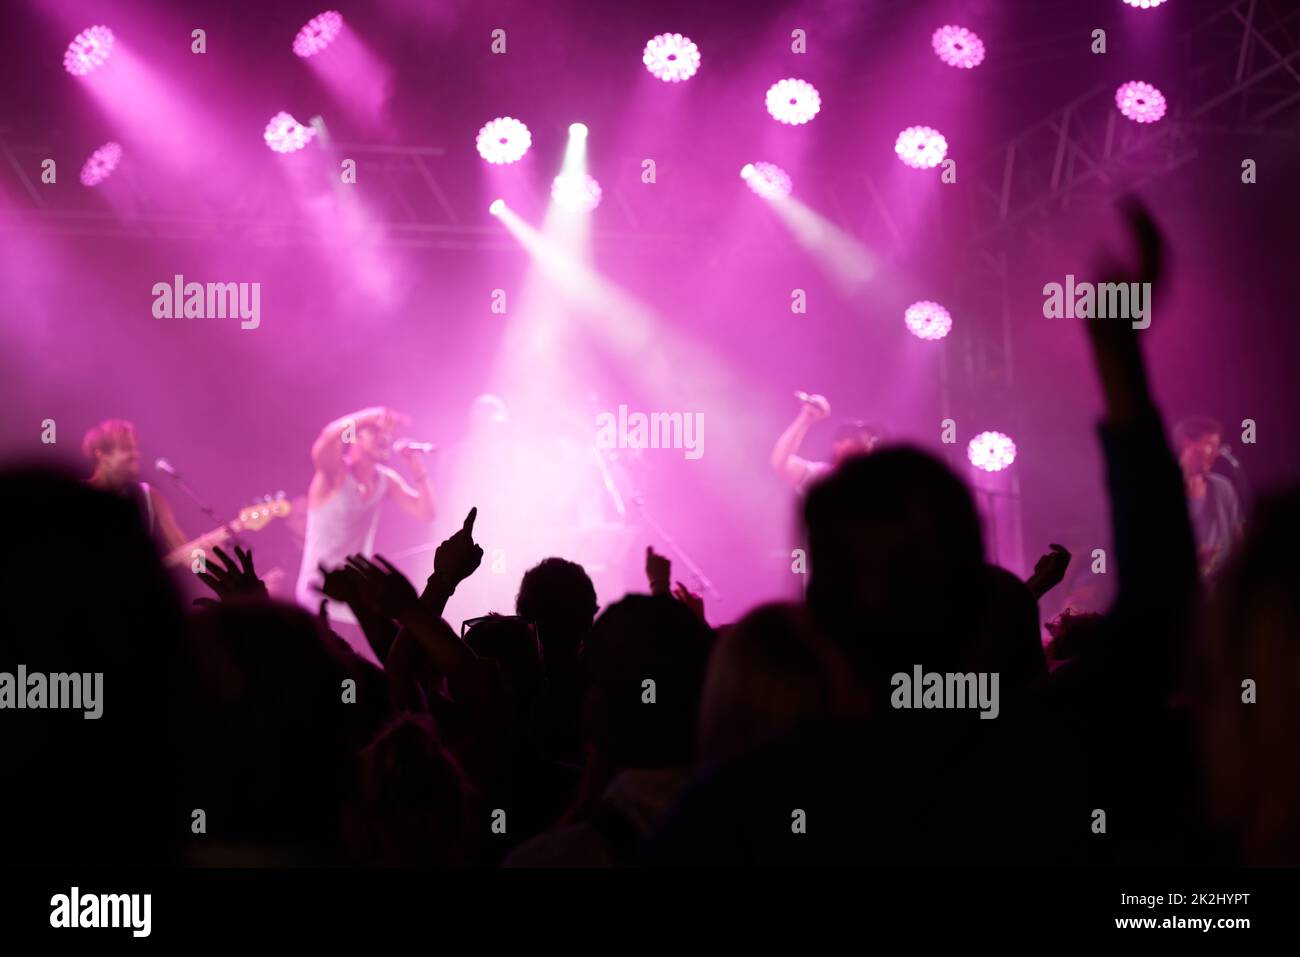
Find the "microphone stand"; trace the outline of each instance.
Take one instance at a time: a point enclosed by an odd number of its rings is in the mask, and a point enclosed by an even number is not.
[[[201,513],[208,517],[209,521],[220,527],[225,529],[232,543],[247,550],[247,547],[243,541],[227,522],[218,521],[215,511],[211,506],[204,503],[184,479],[176,471],[164,471],[180,491],[186,495],[197,507]]]

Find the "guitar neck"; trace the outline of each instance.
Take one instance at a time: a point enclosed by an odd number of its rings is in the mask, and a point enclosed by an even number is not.
[[[164,559],[164,564],[169,567],[186,564],[191,561],[193,551],[197,549],[205,551],[215,546],[221,545],[230,539],[232,533],[237,534],[242,530],[240,521],[236,520],[228,524],[212,530],[178,547],[166,555]]]

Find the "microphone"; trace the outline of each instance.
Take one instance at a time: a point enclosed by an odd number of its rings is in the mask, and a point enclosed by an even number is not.
[[[159,471],[175,479],[179,479],[179,474],[167,459],[160,457],[155,461],[155,468]]]
[[[1218,452],[1219,457],[1221,457],[1226,461],[1234,468],[1240,469],[1241,465],[1233,453],[1230,445],[1221,445]]]
[[[425,453],[431,453],[437,450],[437,446],[432,443],[415,441],[403,439],[394,444],[394,448],[398,453],[408,450]]]

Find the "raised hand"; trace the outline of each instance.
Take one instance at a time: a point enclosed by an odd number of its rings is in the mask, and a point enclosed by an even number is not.
[[[668,594],[670,589],[671,569],[671,560],[655,552],[652,546],[647,546],[645,568],[651,594]]]
[[[437,547],[434,558],[434,571],[430,581],[437,579],[449,593],[462,581],[474,573],[482,561],[483,549],[473,542],[473,529],[478,509],[474,507],[469,512],[461,528]]]
[[[1049,552],[1040,557],[1035,566],[1032,574],[1025,583],[1036,598],[1040,598],[1063,580],[1071,558],[1069,551],[1059,544],[1051,544]]]
[[[701,620],[706,622],[704,600],[700,595],[690,591],[680,580],[672,591],[672,596],[687,606]]]
[[[831,410],[829,402],[822,394],[809,394],[802,399],[803,403],[802,411],[804,415],[813,420],[823,419],[829,415]]]
[[[258,600],[267,599],[267,588],[255,572],[250,550],[245,550],[238,546],[234,548],[238,563],[219,547],[213,546],[212,552],[217,561],[207,562],[206,571],[198,573],[197,577],[211,588],[222,602]],[[194,600],[196,605],[214,605],[219,603],[213,599],[202,598]]]
[[[348,556],[347,565],[356,576],[359,599],[387,618],[398,619],[418,600],[417,592],[408,579],[381,555],[374,556],[377,564],[358,554]]]

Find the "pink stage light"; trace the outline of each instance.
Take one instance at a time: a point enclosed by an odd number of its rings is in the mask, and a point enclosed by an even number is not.
[[[952,319],[948,311],[941,305],[932,301],[918,301],[905,309],[905,321],[908,328],[914,335],[925,340],[937,340],[946,336],[952,327]]]
[[[293,52],[304,59],[325,50],[339,35],[343,26],[343,17],[338,11],[330,10],[313,17],[299,30],[293,42]]]
[[[741,176],[755,193],[766,199],[772,199],[789,196],[792,190],[792,180],[788,173],[774,164],[762,162],[747,164],[741,171]]]
[[[663,81],[676,83],[689,79],[698,71],[701,58],[697,45],[688,38],[678,33],[665,33],[656,36],[647,42],[643,55],[643,62],[650,73]]]
[[[300,124],[289,112],[281,111],[271,118],[264,131],[264,139],[269,148],[279,153],[290,153],[304,148],[315,136],[315,129]]]
[[[1149,83],[1133,81],[1119,87],[1115,96],[1116,105],[1124,116],[1138,123],[1155,123],[1164,116],[1167,108],[1166,99],[1160,91]]]
[[[968,445],[968,459],[973,466],[988,472],[997,472],[1009,467],[1015,460],[1017,451],[1014,441],[1007,435],[994,431],[986,431],[974,437]]]
[[[499,117],[485,124],[477,134],[476,147],[483,159],[492,164],[508,164],[516,162],[526,154],[531,145],[531,134],[527,126],[520,121],[511,117]]]
[[[1133,7],[1141,9],[1150,9],[1158,6],[1162,4],[1165,0],[1124,0],[1125,3]]]
[[[979,36],[972,31],[956,25],[946,25],[937,29],[932,36],[932,46],[937,56],[946,64],[959,69],[968,69],[976,67],[985,59],[985,47]]]
[[[919,169],[933,168],[944,160],[947,150],[947,142],[943,135],[936,130],[925,126],[913,126],[902,131],[896,140],[895,151],[901,161],[908,166]]]
[[[75,37],[66,49],[63,62],[66,70],[74,76],[83,76],[95,70],[105,62],[111,53],[114,42],[114,35],[107,26],[97,25],[84,30]]]
[[[88,187],[96,186],[110,176],[118,166],[123,154],[122,146],[115,142],[109,142],[95,150],[86,161],[80,172],[80,180],[82,184]]]
[[[580,212],[589,212],[595,209],[600,203],[602,191],[597,181],[588,174],[577,172],[559,174],[553,181],[551,194],[554,202],[562,208]]]
[[[766,96],[766,106],[771,116],[781,122],[793,125],[798,125],[809,122],[820,110],[820,95],[814,86],[800,79],[788,78],[780,81],[768,89]]]

